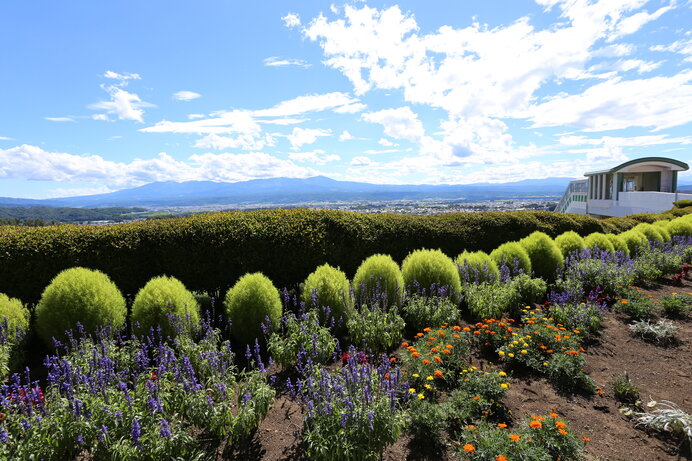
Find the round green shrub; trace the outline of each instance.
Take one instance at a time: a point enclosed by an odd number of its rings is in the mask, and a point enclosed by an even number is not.
[[[636,256],[639,252],[639,248],[646,248],[649,246],[649,242],[646,236],[642,233],[633,229],[631,229],[618,235],[618,239],[622,240],[627,246],[631,256]]]
[[[375,254],[365,259],[358,268],[352,282],[355,294],[359,304],[371,304],[376,300],[381,299],[382,294],[386,296],[386,304],[385,308],[392,306],[401,307],[404,285],[404,281],[403,276],[398,264],[389,255],[379,254]],[[385,304],[383,299],[380,304]]]
[[[585,248],[584,240],[577,232],[573,231],[567,231],[560,235],[555,238],[555,242],[565,258],[575,251],[580,251]]]
[[[665,242],[669,242],[670,241],[672,237],[667,228],[668,228],[669,221],[657,221],[651,224],[660,234]]]
[[[146,333],[151,329],[161,325],[164,336],[174,336],[175,330],[167,315],[173,315],[179,317],[181,321],[194,325],[199,323],[199,305],[194,295],[176,278],[164,276],[160,276],[151,279],[137,294],[132,305],[131,321],[136,333]]]
[[[228,317],[231,322],[231,334],[239,341],[244,344],[249,344],[262,337],[262,326],[267,316],[270,320],[272,330],[277,329],[280,324],[282,313],[282,305],[279,292],[270,280],[260,272],[243,275],[226,294],[224,301],[224,306]]]
[[[589,248],[593,248],[597,247],[601,250],[606,250],[612,253],[616,250],[613,245],[605,234],[597,232],[595,232],[588,235],[584,238],[585,247]]]
[[[666,228],[671,236],[692,236],[692,222],[680,218],[676,218],[669,222]]]
[[[471,252],[465,251],[458,255],[454,262],[459,266],[460,275],[463,280],[465,272],[468,270],[469,281],[477,282],[494,281],[499,279],[500,273],[496,263],[492,260],[488,254],[482,251]]]
[[[646,236],[650,240],[661,242],[664,242],[664,238],[659,231],[657,227],[647,223],[641,223],[636,226],[632,229],[640,232]]]
[[[403,262],[402,267],[403,276],[406,288],[412,293],[417,293],[425,290],[425,294],[432,295],[438,293],[438,290],[444,287],[450,291],[449,295],[456,298],[459,294],[461,290],[461,285],[458,268],[454,261],[446,255],[440,250],[419,249],[409,253]]]
[[[302,290],[302,299],[309,308],[318,309],[320,317],[323,321],[328,320],[323,315],[324,308],[328,308],[331,316],[335,319],[341,319],[346,320],[353,305],[353,301],[351,296],[349,281],[344,272],[327,264],[320,266],[306,278]]]
[[[9,298],[7,295],[0,293],[0,322],[4,323],[4,319],[7,318],[7,334],[13,334],[18,329],[25,333],[28,331],[30,314],[27,308],[25,308],[20,300],[13,298]]]
[[[616,235],[608,233],[606,236],[613,246],[616,252],[620,251],[627,255],[630,253],[627,244],[621,239]]]
[[[506,242],[498,247],[490,253],[490,258],[494,260],[499,268],[504,264],[507,264],[510,269],[513,271],[515,259],[518,260],[519,268],[523,270],[523,272],[530,275],[532,272],[531,260],[525,248],[518,242]]]
[[[556,276],[556,269],[564,267],[564,258],[562,252],[553,239],[543,232],[536,231],[523,239],[519,242],[527,252],[531,261],[532,270],[536,277],[540,277],[549,282],[554,281]]]
[[[74,329],[79,321],[86,332],[95,332],[99,327],[110,325],[117,330],[121,329],[124,325],[127,313],[125,300],[117,287],[106,274],[99,271],[80,267],[76,267],[60,272],[45,289],[36,308],[36,326],[38,335],[48,344],[52,344],[53,337],[59,340],[64,340],[66,330]]]

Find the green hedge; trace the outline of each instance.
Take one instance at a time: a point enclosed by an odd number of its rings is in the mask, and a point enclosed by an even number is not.
[[[364,214],[331,210],[297,209],[275,209],[258,211],[211,213],[180,218],[144,221],[106,226],[88,226],[68,225],[35,228],[19,227],[0,228],[0,291],[28,302],[35,302],[52,278],[62,270],[77,266],[97,269],[107,273],[124,293],[133,294],[150,279],[164,273],[181,280],[190,290],[224,293],[242,274],[261,271],[279,287],[291,287],[302,281],[317,267],[326,263],[341,267],[350,278],[364,259],[376,253],[389,254],[400,263],[410,251],[422,248],[439,248],[448,255],[456,255],[465,250],[490,252],[504,242],[520,239],[537,230],[554,237],[570,229],[584,235],[594,232],[615,232],[628,229],[637,222],[629,220],[599,220],[585,216],[541,211],[466,213],[455,213],[432,216],[418,216],[395,214]]]

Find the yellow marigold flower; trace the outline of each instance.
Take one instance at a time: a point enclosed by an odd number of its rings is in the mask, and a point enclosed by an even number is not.
[[[505,354],[505,352],[503,351],[499,351],[498,354],[499,356],[503,357]]]
[[[507,355],[511,358],[513,358],[515,356],[514,353],[510,353]]]
[[[419,394],[418,395],[418,399],[422,400],[423,399],[426,397],[421,393]]]
[[[503,371],[501,371],[497,374],[502,377],[506,376],[506,373]]]
[[[523,349],[522,351],[521,349],[521,354],[526,354],[529,352],[525,349]]]
[[[411,375],[413,376],[411,377],[418,378],[421,376],[419,374],[415,373]]]
[[[511,386],[507,383],[503,383],[499,385],[501,386],[500,387],[504,389],[507,389]]]
[[[430,384],[425,384],[424,387],[429,390],[433,388],[432,387]]]
[[[427,376],[426,379],[428,380],[432,380],[434,379],[433,376]]]
[[[409,393],[413,393],[412,394],[416,393],[416,389],[414,388],[409,388]]]

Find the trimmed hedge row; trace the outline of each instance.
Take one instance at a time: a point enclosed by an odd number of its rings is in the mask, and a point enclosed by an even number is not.
[[[364,214],[331,210],[297,209],[274,209],[242,212],[211,213],[181,218],[145,221],[96,227],[72,225],[40,227],[4,227],[0,229],[0,291],[28,302],[36,302],[43,289],[55,275],[66,268],[81,266],[104,271],[127,294],[133,294],[153,277],[164,274],[178,278],[191,290],[222,293],[243,274],[261,271],[279,286],[295,286],[317,267],[326,263],[340,267],[350,278],[364,259],[376,253],[390,254],[396,261],[402,261],[409,252],[421,248],[438,248],[449,255],[478,250],[489,252],[504,242],[518,240],[538,230],[554,237],[571,229],[584,236],[593,232],[617,232],[634,227],[640,220],[628,218],[600,220],[584,216],[541,211],[462,213],[427,216],[388,214]],[[642,215],[644,223],[649,215]]]

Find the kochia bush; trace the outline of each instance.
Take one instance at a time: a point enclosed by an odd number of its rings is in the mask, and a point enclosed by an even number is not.
[[[611,252],[615,252],[615,249],[613,245],[605,234],[596,232],[588,235],[584,238],[585,247],[590,248],[597,248],[601,250],[606,250]]]
[[[620,234],[616,237],[627,245],[630,255],[633,256],[637,255],[641,249],[642,250],[649,247],[649,242],[646,236],[642,233],[637,230],[631,229]]]
[[[671,236],[692,236],[692,223],[688,220],[681,218],[676,218],[669,222],[666,227],[667,230]]]
[[[282,313],[282,306],[279,293],[272,281],[261,273],[253,273],[242,276],[226,294],[224,301],[224,306],[228,317],[231,322],[231,333],[236,339],[245,344],[249,344],[262,335],[262,324],[266,324],[266,317],[270,320],[269,328],[275,330],[280,324]]]
[[[626,243],[616,235],[608,233],[609,234],[605,234],[608,239],[611,243],[616,251],[620,251],[629,256],[629,249]]]
[[[138,292],[132,305],[131,322],[136,332],[146,334],[150,328],[161,326],[163,334],[167,336],[174,336],[175,331],[169,320],[169,315],[176,316],[189,325],[196,325],[199,321],[199,305],[194,295],[186,289],[182,282],[173,277],[161,276],[152,279]]]
[[[6,332],[9,336],[14,334],[17,329],[25,333],[28,331],[30,314],[28,310],[23,305],[21,301],[17,299],[8,297],[7,295],[0,293],[0,323],[4,322],[5,317],[7,320],[7,328]]]
[[[321,316],[322,321],[329,321],[329,318],[323,317],[328,307],[330,316],[337,320],[341,319],[346,320],[353,305],[350,290],[350,284],[344,272],[327,264],[320,266],[308,276],[304,283],[302,290],[302,299],[307,306],[318,310]]]
[[[76,267],[60,272],[45,289],[36,308],[36,326],[38,335],[48,344],[52,344],[53,337],[59,340],[64,339],[66,330],[74,329],[78,321],[83,326],[86,332],[94,332],[101,326],[111,325],[115,330],[121,329],[124,325],[127,313],[125,300],[117,287],[105,273],[80,267]]]
[[[668,227],[670,223],[670,221],[666,220],[660,220],[652,223],[653,226],[659,231],[666,242],[670,241],[672,236],[668,230]]]
[[[357,270],[352,283],[358,304],[371,304],[379,300],[385,309],[391,306],[401,307],[404,284],[404,279],[398,264],[389,255],[379,254],[375,254],[364,260]]]
[[[554,241],[546,234],[540,231],[536,231],[531,234],[520,241],[520,243],[527,252],[530,258],[532,269],[536,277],[540,277],[549,282],[554,281],[556,276],[556,269],[564,267],[564,258],[560,249]]]
[[[402,271],[405,284],[407,289],[411,292],[419,292],[423,290],[429,295],[434,295],[437,290],[449,290],[449,294],[456,298],[459,294],[461,290],[461,284],[457,266],[452,259],[445,255],[442,251],[438,250],[419,249],[412,252],[404,259],[402,266]]]
[[[500,273],[498,266],[490,257],[487,253],[481,251],[471,252],[465,251],[458,255],[455,261],[459,268],[461,278],[465,282],[482,282],[486,281],[491,282],[499,279]]]
[[[641,223],[636,226],[632,229],[640,232],[645,235],[648,239],[660,242],[664,242],[665,240],[658,228],[650,224],[646,223]]]
[[[518,242],[507,242],[498,247],[490,253],[490,258],[494,260],[499,268],[505,263],[510,269],[514,269],[515,259],[518,263],[519,269],[523,270],[523,272],[530,275],[532,272],[531,260],[525,248]]]
[[[568,231],[561,234],[555,238],[555,243],[561,251],[564,258],[568,256],[575,251],[580,251],[585,248],[584,240],[579,234],[574,231]]]

